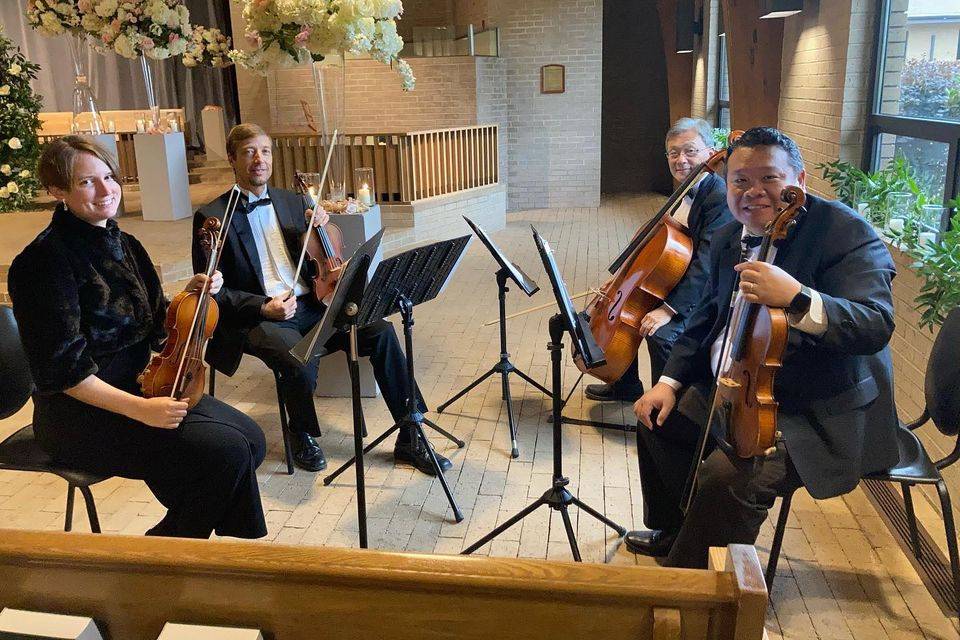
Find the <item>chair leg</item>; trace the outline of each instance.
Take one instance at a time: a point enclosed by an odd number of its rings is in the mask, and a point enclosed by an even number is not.
[[[92,493],[89,486],[78,486],[84,498],[88,517],[92,533],[101,533],[100,525]]]
[[[286,408],[281,394],[280,385],[280,376],[274,371],[275,378],[279,413],[280,417],[283,443],[288,475],[294,475],[294,467],[292,449],[288,427],[287,414]]]
[[[74,505],[75,491],[76,487],[73,483],[68,483],[68,489],[66,501],[64,531],[69,533],[72,529],[72,520]]]
[[[906,515],[908,522],[911,546],[914,554],[917,559],[921,559],[921,548],[919,542],[917,523],[914,508],[911,491],[911,485],[905,482],[901,483]]]
[[[780,510],[766,570],[765,575],[765,580],[768,594],[772,587],[781,550],[784,533],[789,516],[793,493],[792,492],[782,498]]]
[[[942,479],[937,482],[936,486],[940,497],[942,514],[947,542],[955,593],[955,605],[960,615],[960,558],[958,558],[958,549],[956,532],[950,496],[945,483]]]
[[[209,383],[209,394],[211,397],[215,397],[216,374],[216,370],[211,366],[210,368]]]

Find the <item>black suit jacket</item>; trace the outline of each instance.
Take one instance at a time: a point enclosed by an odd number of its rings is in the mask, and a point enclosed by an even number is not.
[[[891,282],[896,271],[888,250],[869,224],[845,205],[807,195],[807,209],[778,251],[774,263],[820,294],[829,327],[822,336],[814,336],[791,328],[782,368],[776,373],[774,395],[780,406],[778,424],[791,457],[805,485],[815,498],[831,497],[852,490],[863,474],[887,468],[897,461],[896,426],[891,359],[888,344],[894,328]],[[741,224],[735,223],[723,227],[714,237],[709,280],[704,299],[672,350],[663,374],[684,384],[711,381],[710,348],[724,327],[736,279],[733,266],[740,261]]]
[[[234,375],[242,356],[242,348],[249,330],[263,319],[260,313],[261,306],[269,299],[264,292],[264,282],[259,256],[247,215],[238,206],[221,256],[219,268],[223,275],[224,285],[215,298],[220,306],[220,317],[216,331],[207,348],[206,361],[226,375]],[[307,223],[304,213],[309,205],[303,196],[279,188],[269,187],[268,192],[273,204],[289,254],[295,258],[299,256]],[[193,263],[195,272],[204,272],[207,258],[200,244],[197,232],[208,218],[215,217],[222,221],[230,191],[196,211],[194,217]]]
[[[682,279],[666,298],[664,302],[676,312],[673,318],[656,333],[660,336],[673,336],[680,332],[693,314],[701,299],[709,274],[709,259],[711,243],[714,232],[734,220],[727,207],[725,182],[717,175],[710,173],[701,180],[692,204],[688,219],[689,233],[693,242],[693,254],[692,259]]]

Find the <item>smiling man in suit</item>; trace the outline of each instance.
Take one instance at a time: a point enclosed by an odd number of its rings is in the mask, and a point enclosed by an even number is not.
[[[783,205],[779,198],[784,186],[805,187],[804,163],[795,142],[777,129],[762,127],[749,130],[732,145],[727,162],[727,200],[736,222],[716,231],[710,257],[710,275],[702,302],[674,346],[661,378],[636,404],[646,527],[652,530],[627,533],[627,546],[635,552],[667,556],[666,565],[706,568],[708,547],[738,543],[753,544],[776,496],[804,485],[814,499],[828,498],[852,491],[863,475],[889,468],[898,458],[889,342],[894,326],[891,282],[896,272],[890,254],[871,226],[847,206],[808,194],[805,207],[785,240],[774,244],[769,262],[757,261],[757,241]],[[731,360],[722,347],[729,307],[735,292],[746,302],[787,309],[788,344],[774,383],[779,437],[772,455],[743,460],[719,444],[725,431],[716,420],[691,505],[684,515],[679,505],[688,472],[697,454],[697,441],[709,413],[708,400],[717,370]]]
[[[641,321],[640,335],[645,338],[651,364],[651,379],[654,383],[659,379],[671,348],[695,309],[707,278],[706,271],[711,240],[714,231],[732,220],[726,201],[726,185],[721,177],[707,172],[679,203],[671,215],[686,228],[693,241],[693,257],[682,279],[659,307],[649,312]],[[708,159],[715,152],[711,126],[703,119],[681,118],[667,133],[665,139],[665,154],[671,174],[677,183],[682,182],[699,165]],[[620,379],[611,384],[588,384],[584,394],[589,398],[600,401],[634,401],[644,393],[636,359]]]
[[[231,129],[226,142],[228,157],[242,195],[219,261],[225,284],[216,298],[220,306],[220,321],[206,353],[207,362],[228,376],[237,370],[243,352],[256,356],[279,374],[280,391],[289,414],[295,464],[309,471],[319,471],[326,467],[325,455],[315,439],[321,435],[313,398],[317,377],[317,361],[303,365],[288,352],[322,317],[326,305],[317,301],[309,284],[302,276],[294,283],[296,264],[310,219],[317,225],[327,223],[328,215],[320,210],[315,217],[305,197],[283,189],[267,186],[272,173],[272,141],[263,129],[253,124],[241,124]],[[395,422],[406,414],[406,368],[404,355],[392,325],[383,319],[358,330],[358,354],[370,357],[376,379]],[[395,459],[432,475],[435,471],[425,445],[407,424],[400,429],[394,451]],[[194,218],[193,258],[195,266],[204,269],[207,260],[196,233],[210,216],[222,220],[230,191],[197,211]],[[347,338],[339,333],[326,344],[327,351],[347,349]],[[437,453],[437,459],[443,471],[450,468],[451,462]],[[419,398],[422,412],[427,409]]]

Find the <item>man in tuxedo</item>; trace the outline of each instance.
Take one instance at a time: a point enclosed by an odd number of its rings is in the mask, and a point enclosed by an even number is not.
[[[781,208],[780,193],[785,186],[805,186],[804,162],[795,143],[778,129],[752,128],[733,144],[727,162],[727,201],[736,222],[716,231],[710,257],[709,278],[702,302],[674,346],[659,382],[636,402],[640,467],[647,531],[626,534],[630,550],[655,556],[666,555],[666,565],[706,568],[708,547],[740,543],[752,544],[778,493],[804,486],[815,499],[833,497],[854,489],[862,475],[887,468],[898,460],[889,340],[894,328],[891,282],[896,272],[887,248],[864,219],[841,203],[810,195],[787,238],[773,247],[772,262],[757,262],[757,241]],[[680,507],[681,495],[697,451],[696,444],[709,412],[708,401],[717,369],[730,363],[729,351],[722,350],[724,332],[734,292],[745,301],[788,310],[788,347],[775,378],[774,396],[779,405],[776,427],[780,432],[773,455],[743,460],[719,444],[726,430],[716,419],[691,505],[684,515]]]
[[[659,307],[647,313],[641,322],[640,333],[645,339],[651,363],[651,379],[654,383],[661,374],[671,348],[695,309],[707,278],[708,255],[712,236],[715,230],[732,220],[726,201],[726,187],[722,178],[711,173],[703,175],[695,185],[680,202],[672,214],[673,218],[687,228],[693,241],[693,257],[682,279]],[[682,118],[667,132],[665,140],[666,156],[671,174],[676,182],[680,183],[699,165],[715,152],[711,126],[702,119]],[[643,394],[636,358],[621,378],[612,384],[589,384],[584,393],[589,398],[600,401],[634,401]]]
[[[327,223],[328,215],[321,210],[315,215],[305,197],[283,189],[267,186],[272,173],[272,140],[257,124],[240,124],[230,131],[227,141],[228,158],[242,193],[219,263],[225,284],[216,298],[220,308],[220,320],[206,352],[207,362],[228,376],[237,370],[243,352],[256,356],[279,374],[280,392],[288,412],[296,465],[313,472],[326,468],[326,459],[315,439],[321,435],[313,398],[317,377],[317,361],[303,365],[288,352],[321,319],[325,309],[303,277],[294,281],[296,266],[309,220],[315,225]],[[375,377],[395,422],[406,414],[407,377],[404,355],[392,325],[383,320],[358,330],[358,354],[370,357]],[[394,450],[395,459],[429,474],[435,473],[427,450],[412,428],[401,428]],[[230,191],[195,212],[194,232],[211,216],[222,220]],[[193,247],[194,266],[203,270],[207,259],[195,232]],[[326,346],[328,351],[347,349],[347,337],[338,333]],[[437,453],[437,458],[444,471],[452,464]],[[422,398],[418,398],[422,411],[427,411]]]

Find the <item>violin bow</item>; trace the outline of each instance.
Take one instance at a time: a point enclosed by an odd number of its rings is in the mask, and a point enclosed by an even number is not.
[[[307,225],[307,229],[304,238],[293,281],[293,286],[295,287],[300,275],[304,261],[307,245],[307,236],[311,231],[313,227],[313,218]],[[326,178],[338,134],[338,129],[334,129],[320,181],[320,187],[322,190]],[[318,200],[314,199],[307,188],[307,194],[314,202],[314,209],[313,214],[316,215],[316,208],[318,205]],[[289,294],[293,295],[293,288]]]

